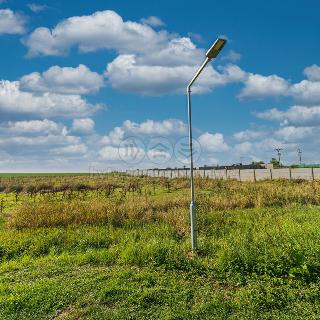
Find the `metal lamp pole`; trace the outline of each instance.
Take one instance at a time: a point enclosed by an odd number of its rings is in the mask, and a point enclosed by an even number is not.
[[[216,58],[219,53],[222,49],[226,43],[225,39],[218,38],[209,50],[207,51],[205,60],[190,82],[187,87],[188,107],[188,120],[189,138],[190,160],[190,184],[191,194],[190,213],[191,235],[191,240],[192,250],[197,250],[198,246],[197,241],[197,232],[196,215],[196,211],[194,197],[194,186],[193,163],[193,154],[192,131],[192,124],[191,101],[191,87],[207,64],[214,58]]]

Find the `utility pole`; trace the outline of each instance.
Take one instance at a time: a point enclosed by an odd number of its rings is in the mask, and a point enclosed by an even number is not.
[[[301,167],[302,164],[302,151],[299,147],[297,150],[299,159],[299,163]]]
[[[281,151],[284,149],[280,148],[276,148],[273,150],[277,151],[278,158],[279,166],[281,166]]]

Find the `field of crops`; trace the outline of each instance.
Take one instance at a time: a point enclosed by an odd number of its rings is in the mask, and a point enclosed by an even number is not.
[[[0,319],[65,319],[274,319],[320,319],[320,182],[288,181],[261,181],[256,183],[202,179],[196,180],[199,241],[199,251],[193,254],[190,250],[188,207],[189,205],[189,180],[140,177],[128,177],[124,175],[87,176],[83,175],[71,176],[67,175],[27,176],[1,176],[0,181]]]

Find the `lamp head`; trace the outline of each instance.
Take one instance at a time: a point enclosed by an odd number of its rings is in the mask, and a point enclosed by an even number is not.
[[[226,39],[218,38],[207,52],[206,55],[210,60],[217,57],[220,52],[225,45],[227,41]]]

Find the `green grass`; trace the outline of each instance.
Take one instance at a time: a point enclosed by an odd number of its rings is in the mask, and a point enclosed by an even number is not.
[[[122,199],[114,193],[108,201],[117,203],[118,215],[126,211],[127,215],[120,223],[112,220],[85,220],[75,224],[71,220],[66,224],[53,227],[20,228],[8,227],[8,223],[17,206],[11,194],[1,196],[12,200],[11,211],[6,212],[0,220],[0,320],[33,319],[75,320],[80,319],[282,319],[320,319],[320,206],[312,204],[317,202],[316,193],[311,196],[305,191],[311,186],[306,184],[292,185],[285,183],[261,185],[257,184],[236,184],[226,182],[201,191],[206,200],[198,198],[199,253],[191,253],[188,227],[183,217],[188,216],[188,208],[176,203],[180,196],[184,202],[185,189],[173,189],[169,194],[165,188],[156,187],[156,193],[128,194]],[[262,200],[259,188],[278,188],[278,198],[270,191]],[[88,203],[103,201],[93,193]],[[35,199],[35,213],[40,207],[42,201]],[[18,206],[20,213],[25,202],[24,198]],[[235,208],[232,197],[238,200]],[[238,190],[245,199],[239,198]],[[165,215],[160,219],[156,214]]]
[[[7,319],[66,319],[134,319],[271,319],[317,319],[319,314],[320,235],[318,229],[320,221],[320,209],[316,207],[294,207],[282,209],[277,208],[260,210],[254,209],[214,212],[207,215],[201,226],[199,255],[193,256],[189,251],[189,239],[179,237],[171,226],[165,223],[128,224],[119,228],[108,226],[71,226],[64,228],[9,230],[4,229],[0,236],[0,253],[1,257],[0,274],[0,319]]]
[[[98,176],[102,175],[108,175],[111,173],[26,173],[20,172],[22,173],[0,173],[0,177],[8,178],[9,177],[55,177],[66,177],[89,176],[94,175]]]

